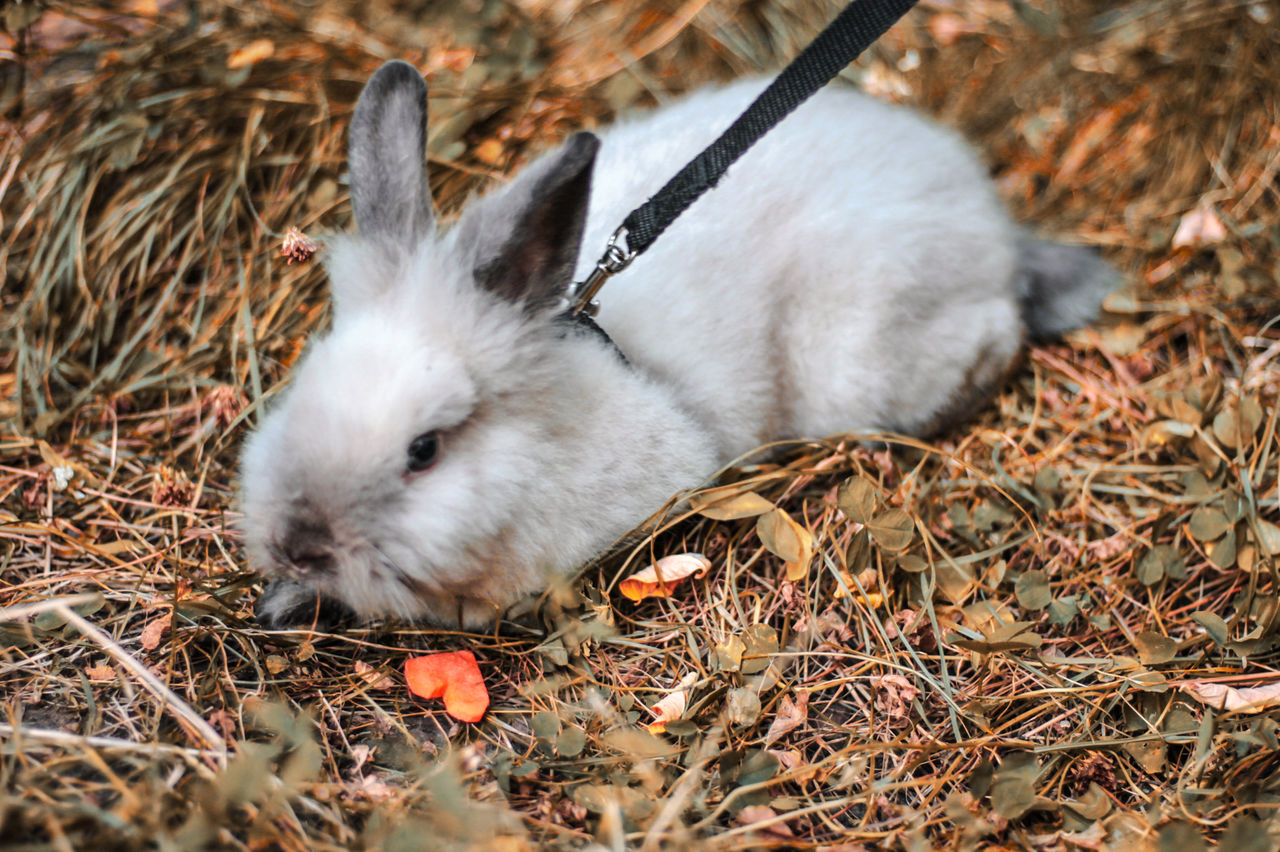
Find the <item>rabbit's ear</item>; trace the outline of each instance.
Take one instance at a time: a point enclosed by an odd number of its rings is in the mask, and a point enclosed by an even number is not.
[[[459,245],[472,256],[477,284],[507,300],[520,303],[531,313],[555,305],[566,295],[580,249],[589,200],[592,172],[600,141],[593,133],[581,132],[574,135],[558,152],[534,164],[502,191],[470,207],[459,223]]]
[[[434,223],[425,166],[426,118],[426,85],[418,71],[407,62],[397,60],[385,63],[370,79],[360,96],[350,128],[349,160],[352,200],[357,224],[362,236],[386,239],[397,245],[412,245],[428,233]]]

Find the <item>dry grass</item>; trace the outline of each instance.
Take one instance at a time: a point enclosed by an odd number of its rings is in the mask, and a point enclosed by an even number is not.
[[[1039,348],[987,412],[930,446],[898,441],[882,452],[839,438],[791,446],[777,463],[734,470],[726,481],[763,495],[813,532],[817,554],[797,582],[761,541],[754,519],[676,518],[636,552],[613,556],[543,607],[544,630],[473,636],[382,623],[337,635],[261,632],[249,618],[255,593],[231,526],[235,449],[263,394],[285,375],[306,334],[326,322],[325,281],[315,264],[287,265],[277,256],[283,231],[345,227],[344,129],[361,82],[384,58],[405,57],[431,73],[433,190],[445,211],[555,138],[667,93],[782,63],[836,11],[834,2],[562,0],[461,4],[128,2],[123,13],[56,1],[31,27],[0,39],[0,334],[0,700],[0,836],[8,849],[314,849],[735,848],[1196,848],[1202,836],[1232,850],[1274,849],[1280,841],[1280,709],[1210,710],[1189,692],[1207,685],[1276,688],[1280,615],[1280,438],[1277,434],[1280,278],[1280,9],[1263,0],[926,2],[849,73],[872,90],[919,104],[962,129],[988,154],[1003,194],[1022,218],[1100,245],[1132,282],[1100,327]],[[494,701],[483,723],[464,727],[405,691],[400,670],[408,655],[461,646],[477,653]],[[621,567],[682,550],[707,553],[714,569],[670,599],[631,604],[613,590]],[[685,681],[686,718],[653,736],[649,706]],[[1175,232],[1198,207],[1212,211],[1199,243],[1175,246]],[[229,69],[257,38],[271,41],[271,55]],[[3,6],[11,29],[31,6]]]

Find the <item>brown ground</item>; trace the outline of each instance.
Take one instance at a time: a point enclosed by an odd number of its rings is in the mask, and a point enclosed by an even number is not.
[[[987,411],[928,446],[903,443],[878,453],[839,438],[792,447],[779,464],[742,470],[729,480],[765,496],[811,532],[817,555],[793,583],[751,519],[690,518],[586,574],[581,593],[545,606],[546,635],[463,636],[384,624],[339,635],[263,633],[247,619],[258,590],[244,570],[231,512],[236,448],[263,392],[285,376],[307,333],[326,322],[325,281],[317,264],[287,265],[278,255],[282,232],[345,227],[344,130],[361,83],[385,58],[404,57],[429,73],[434,194],[445,212],[551,141],[665,93],[782,64],[834,14],[838,4],[814,0],[425,2],[144,0],[94,5],[0,3],[0,482],[0,847],[32,849],[643,848],[969,848],[1266,850],[1280,845],[1278,364],[1280,285],[1280,5],[1262,0],[925,2],[848,73],[875,93],[916,103],[964,131],[987,155],[1002,193],[1023,219],[1101,247],[1130,282],[1100,327],[1030,351],[1026,365]],[[403,660],[431,649],[473,649],[494,701],[482,723],[462,726],[404,689]],[[685,551],[705,552],[714,567],[670,599],[631,604],[612,587],[625,562]],[[685,718],[651,735],[652,705],[686,683]]]

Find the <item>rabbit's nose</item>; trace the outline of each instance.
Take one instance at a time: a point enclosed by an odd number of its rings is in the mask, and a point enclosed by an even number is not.
[[[335,565],[331,545],[332,537],[326,524],[310,522],[295,522],[289,526],[283,538],[281,550],[286,562],[292,567],[303,573],[312,575],[330,573]]]
[[[304,573],[316,575],[330,573],[333,567],[333,557],[329,552],[320,550],[309,550],[304,552],[288,552],[288,559],[292,566]]]

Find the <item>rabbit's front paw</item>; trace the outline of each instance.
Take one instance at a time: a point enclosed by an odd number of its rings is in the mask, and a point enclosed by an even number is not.
[[[255,608],[255,618],[262,627],[273,630],[300,628],[310,628],[323,632],[352,619],[355,613],[339,601],[321,595],[312,587],[295,579],[280,577],[269,582]]]

